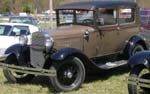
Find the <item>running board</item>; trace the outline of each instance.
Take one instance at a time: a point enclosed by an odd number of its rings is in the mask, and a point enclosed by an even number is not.
[[[0,67],[4,69],[16,72],[22,73],[35,75],[48,76],[56,76],[56,70],[54,69],[41,69],[39,68],[25,67],[13,65],[2,63],[0,63]]]
[[[128,64],[127,63],[127,61],[123,60],[119,60],[121,61],[109,62],[108,62],[104,64],[98,64],[97,66],[101,69],[106,70],[114,68]]]

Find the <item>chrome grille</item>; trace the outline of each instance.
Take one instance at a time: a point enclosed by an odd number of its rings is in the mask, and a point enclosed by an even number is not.
[[[46,38],[42,32],[36,32],[32,34],[32,46],[34,47],[39,46],[44,47]]]
[[[31,56],[31,64],[35,67],[37,67],[42,68],[44,65],[45,60],[43,52],[45,48],[45,42],[46,38],[42,32],[36,32],[32,34],[32,39],[30,52]]]

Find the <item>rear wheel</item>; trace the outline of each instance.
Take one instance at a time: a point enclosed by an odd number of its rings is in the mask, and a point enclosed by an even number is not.
[[[136,45],[135,46],[132,51],[131,53],[131,57],[132,56],[138,52],[143,51],[144,51],[144,47],[142,45],[138,44]]]
[[[132,69],[130,73],[130,77],[142,78],[145,79],[150,80],[150,73],[148,69],[144,66],[140,65],[142,66],[138,66]],[[150,94],[150,88],[140,87],[136,85],[130,84],[128,84],[128,88],[129,94]]]
[[[68,58],[62,62],[59,62],[59,65],[56,66],[57,76],[55,77],[50,77],[50,82],[51,80],[52,85],[56,91],[68,91],[76,89],[78,89],[83,82],[85,78],[85,70],[84,66],[82,62],[79,58],[75,57],[70,57]]]
[[[131,57],[137,53],[137,52],[144,51],[145,50],[143,46],[140,44],[136,44],[134,47],[130,48],[127,47],[124,53],[125,58],[127,59]]]
[[[3,71],[4,75],[9,82],[14,83],[23,83],[31,81],[33,79],[34,75],[22,73],[12,71],[7,69],[3,69]],[[10,57],[9,55],[5,61],[6,64],[19,65],[19,63],[22,63],[20,62],[19,61],[16,57],[15,55],[11,55]],[[25,62],[25,63],[26,64],[21,66],[32,67],[27,63],[29,62]]]

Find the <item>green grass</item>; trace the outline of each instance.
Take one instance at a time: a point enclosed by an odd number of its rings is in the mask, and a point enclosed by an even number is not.
[[[87,76],[85,81],[79,89],[74,91],[66,92],[60,92],[60,94],[95,94],[128,94],[127,85],[127,80],[128,72],[126,67],[123,68],[115,69],[109,71],[105,71],[101,73],[95,73],[90,74]],[[2,71],[0,69],[0,88],[1,86],[0,94],[37,94],[35,93],[42,94],[48,94],[53,93],[52,90],[51,86],[49,82],[48,77],[35,77],[30,83],[24,84],[14,84],[8,83],[4,76],[3,75]]]

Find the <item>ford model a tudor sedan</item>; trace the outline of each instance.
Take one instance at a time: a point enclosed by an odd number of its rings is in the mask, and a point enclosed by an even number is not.
[[[55,90],[60,91],[66,91],[73,90],[79,88],[84,81],[87,72],[92,70],[101,69],[105,70],[121,66],[126,64],[126,62],[113,62],[109,61],[109,63],[105,62],[101,59],[104,57],[107,58],[118,57],[122,55],[128,58],[134,54],[139,51],[147,50],[150,47],[147,45],[147,41],[144,34],[139,32],[140,28],[139,27],[139,8],[138,4],[134,2],[118,1],[93,1],[91,2],[79,2],[61,5],[56,8],[57,24],[58,28],[52,31],[48,32],[38,32],[32,34],[32,42],[30,46],[26,45],[27,41],[26,37],[20,37],[21,44],[14,45],[7,49],[5,57],[5,61],[0,65],[4,68],[3,72],[8,81],[13,82],[27,82],[31,80],[35,75],[43,75],[48,76],[51,83]]]

